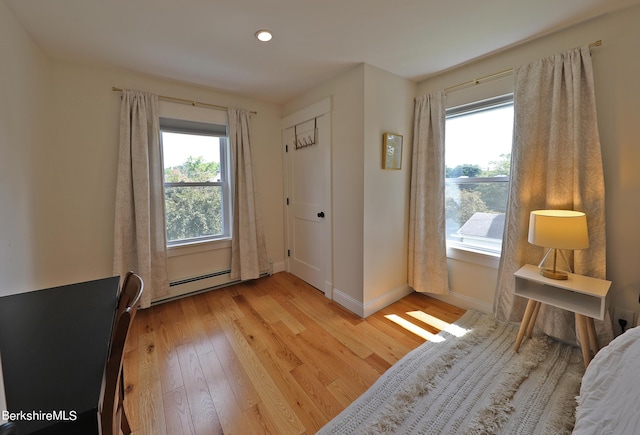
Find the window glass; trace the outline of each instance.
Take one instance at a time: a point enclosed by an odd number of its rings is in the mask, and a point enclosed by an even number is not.
[[[445,208],[447,245],[495,253],[500,253],[507,201],[513,126],[513,96],[508,95],[447,110],[445,144]]]
[[[161,139],[163,150],[165,202],[167,241],[169,246],[221,238],[229,236],[229,200],[230,192],[228,180],[227,145],[227,138],[200,131],[189,130],[188,126],[181,130],[180,126],[172,125],[161,120]]]

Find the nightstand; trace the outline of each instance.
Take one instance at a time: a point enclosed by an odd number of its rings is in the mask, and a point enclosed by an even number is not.
[[[575,313],[584,363],[586,369],[591,359],[591,348],[596,353],[599,349],[594,323],[594,319],[604,320],[606,310],[608,306],[608,293],[611,283],[610,281],[578,275],[570,273],[567,280],[555,280],[544,277],[540,274],[537,266],[531,265],[525,265],[514,273],[515,279],[515,294],[529,299],[517,337],[514,350],[518,352],[521,343],[525,336],[530,338],[541,303],[570,311]]]

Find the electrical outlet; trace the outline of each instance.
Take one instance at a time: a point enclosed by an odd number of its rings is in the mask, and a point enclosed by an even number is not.
[[[614,326],[613,324],[615,334],[618,335],[624,332],[621,327],[620,323],[620,319],[626,321],[626,324],[624,330],[634,327],[636,325],[635,320],[635,312],[618,308],[614,308],[613,319]]]

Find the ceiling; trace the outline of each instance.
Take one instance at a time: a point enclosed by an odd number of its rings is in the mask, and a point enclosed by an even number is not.
[[[17,19],[45,52],[54,58],[112,68],[120,68],[200,85],[276,103],[282,103],[357,64],[363,62],[412,80],[417,81],[496,51],[564,28],[617,9],[640,3],[634,0],[318,0],[4,0]],[[267,43],[259,43],[253,35],[261,28],[271,29],[274,39]]]

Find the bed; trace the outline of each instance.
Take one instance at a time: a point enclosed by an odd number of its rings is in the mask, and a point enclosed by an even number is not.
[[[637,409],[640,392],[640,371],[637,366],[640,359],[640,327],[635,327],[614,339],[609,345],[600,350],[588,366],[582,381],[576,414],[576,421],[573,433],[578,435],[591,434],[635,434],[640,433],[640,414]]]
[[[319,435],[405,434],[570,434],[574,427],[574,418],[581,379],[584,373],[584,364],[580,350],[539,335],[525,341],[517,354],[513,350],[518,328],[517,324],[499,321],[492,317],[468,310],[464,316],[441,332],[433,339],[416,348],[395,364],[355,401],[319,431]]]
[[[350,435],[391,433],[398,434],[441,434],[445,433],[468,434],[636,434],[640,433],[640,413],[636,410],[640,391],[640,326],[630,329],[599,351],[585,371],[581,352],[578,348],[557,342],[542,334],[526,340],[518,353],[512,352],[518,326],[469,310],[463,317],[436,336],[436,340],[427,342],[415,349],[395,364],[368,390],[317,433],[321,435]]]

